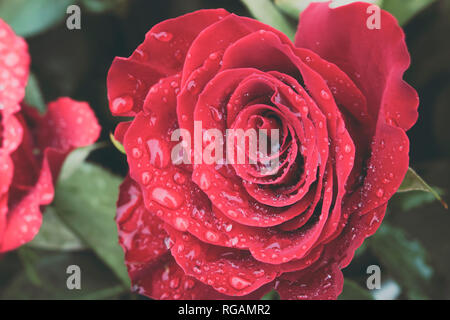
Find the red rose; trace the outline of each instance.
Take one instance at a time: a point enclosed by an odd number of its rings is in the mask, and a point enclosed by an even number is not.
[[[255,20],[230,14],[223,10],[203,10],[162,22],[151,29],[145,40],[129,58],[115,58],[108,75],[108,94],[113,115],[134,117],[133,121],[121,123],[116,130],[116,138],[124,144],[130,171],[121,188],[117,217],[120,241],[134,288],[140,293],[156,299],[217,299],[230,297],[257,298],[275,287],[283,299],[335,299],[342,290],[343,278],[340,270],[349,264],[355,251],[367,236],[373,234],[382,221],[388,201],[400,185],[408,167],[409,142],[405,132],[416,122],[418,101],[417,93],[401,79],[410,62],[402,30],[390,14],[381,11],[381,29],[367,28],[368,5],[361,2],[331,10],[326,2],[311,5],[301,16],[295,45],[282,33]],[[251,164],[212,163],[174,164],[171,154],[178,142],[172,141],[174,130],[183,129],[195,136],[195,121],[201,121],[202,129],[218,129],[223,136],[228,128],[279,128],[281,141],[275,152],[279,161],[277,170],[262,173],[263,163]],[[196,152],[186,155],[192,161]]]
[[[52,201],[54,194],[54,183],[64,160],[70,151],[77,147],[88,145],[95,141],[98,137],[100,129],[94,114],[87,103],[74,101],[68,98],[61,98],[49,104],[47,113],[42,116],[34,109],[25,105],[22,101],[28,76],[30,59],[25,41],[15,35],[8,25],[0,20],[0,172],[0,253],[14,249],[27,242],[32,240],[39,230],[42,221],[41,208]]]

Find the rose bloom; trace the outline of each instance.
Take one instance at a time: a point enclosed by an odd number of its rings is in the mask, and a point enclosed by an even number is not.
[[[0,253],[14,249],[27,242],[31,241],[38,232],[42,221],[42,208],[51,202],[54,196],[54,184],[64,160],[70,151],[77,147],[89,145],[99,137],[100,129],[94,114],[87,103],[74,101],[68,98],[60,98],[48,105],[48,110],[45,115],[40,115],[37,110],[26,105],[22,102],[28,77],[30,59],[25,41],[21,38],[16,36],[8,25],[0,19],[0,208]]]
[[[302,14],[294,44],[281,32],[252,19],[231,14],[224,10],[201,10],[157,24],[148,32],[144,41],[129,58],[115,58],[108,75],[108,92],[111,112],[117,116],[133,117],[132,121],[119,123],[114,136],[125,146],[130,173],[121,186],[117,214],[119,237],[134,290],[154,299],[256,299],[275,288],[283,299],[335,299],[343,289],[342,269],[349,264],[356,250],[381,224],[389,200],[399,187],[408,168],[409,141],[405,133],[417,120],[418,95],[402,78],[410,62],[402,30],[390,14],[382,11],[380,29],[367,28],[368,4],[356,3],[332,9],[325,3],[313,3]],[[170,138],[177,128],[193,131],[195,121],[201,121],[203,129],[217,129],[224,133],[226,129],[280,129],[280,145],[277,151],[280,166],[276,172],[261,174],[265,158],[254,164],[204,163],[174,165],[170,153],[178,142]]]

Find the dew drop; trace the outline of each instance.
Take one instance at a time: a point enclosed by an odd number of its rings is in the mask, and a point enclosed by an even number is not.
[[[217,242],[219,238],[217,234],[211,231],[207,231],[205,237],[206,235],[206,239],[211,242]]]
[[[211,115],[213,119],[217,122],[220,122],[222,119],[222,115],[220,111],[216,108],[212,106],[210,108]]]
[[[190,80],[192,81],[189,81],[186,88],[187,88],[187,90],[191,92],[194,91],[197,85],[195,81],[194,80]]]
[[[141,182],[145,185],[149,184],[150,181],[152,177],[152,174],[149,172],[143,172],[141,176]]]
[[[242,278],[235,276],[234,276],[230,278],[230,285],[237,290],[242,290],[250,286],[251,284],[250,282]]]
[[[174,174],[173,178],[176,183],[180,185],[184,184],[186,181],[186,179],[184,175],[180,173],[178,173],[178,172]]]
[[[200,188],[205,191],[209,189],[211,185],[211,183],[209,177],[207,173],[202,173],[200,177]]]
[[[163,42],[167,42],[171,40],[173,37],[173,35],[171,33],[167,32],[160,32],[158,33],[153,33],[152,36],[156,39]]]
[[[169,284],[170,288],[175,289],[179,287],[180,282],[179,278],[175,278],[171,280],[170,280]]]
[[[132,149],[132,156],[137,159],[141,157],[142,155],[142,151],[138,148],[136,147]]]
[[[346,144],[344,148],[344,150],[346,153],[350,153],[352,149],[350,145]]]
[[[183,203],[184,200],[181,195],[171,190],[169,190],[159,187],[155,187],[152,191],[151,195],[153,200],[160,204],[161,205],[170,209],[176,209],[180,207]]]
[[[324,90],[322,90],[320,94],[321,94],[321,96],[323,99],[328,100],[330,97],[328,93]]]
[[[166,237],[164,240],[164,243],[167,249],[169,249],[173,246],[174,242],[170,237]]]
[[[184,218],[180,217],[177,217],[175,220],[174,224],[175,228],[179,230],[180,231],[185,231],[187,230],[189,226],[189,222]]]
[[[381,198],[384,194],[384,190],[380,188],[381,189],[378,189],[376,193],[377,197]]]
[[[189,279],[185,281],[183,286],[185,290],[192,289],[194,287],[195,283],[193,280]]]
[[[111,107],[111,111],[114,113],[118,114],[122,114],[128,112],[132,109],[134,104],[133,99],[131,96],[125,95],[124,96],[118,97],[113,100]]]
[[[150,161],[149,159],[150,164],[158,168],[163,168],[167,166],[169,162],[169,158],[168,153],[166,149],[159,139],[151,139],[147,141],[147,145],[149,149],[150,157]]]

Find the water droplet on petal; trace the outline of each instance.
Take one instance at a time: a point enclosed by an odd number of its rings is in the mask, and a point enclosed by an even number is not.
[[[158,33],[152,33],[152,36],[156,39],[163,42],[167,42],[171,40],[173,37],[173,35],[171,33],[167,32],[160,32]]]
[[[237,290],[242,290],[250,286],[251,284],[250,282],[242,278],[235,276],[234,276],[230,278],[230,285]]]
[[[328,93],[324,90],[322,90],[321,93],[321,97],[326,100],[328,100],[330,97]]]
[[[150,181],[152,177],[152,174],[149,172],[143,172],[141,176],[141,180],[142,184],[146,185],[149,184]]]
[[[169,284],[170,288],[174,289],[178,288],[180,282],[179,278],[172,278],[174,279],[170,280]]]
[[[207,173],[202,173],[200,177],[200,188],[205,191],[209,189],[211,185],[211,183]]]
[[[187,90],[191,92],[195,90],[193,89],[195,89],[197,85],[195,81],[194,80],[190,80],[192,81],[189,81],[186,88],[187,88]]]
[[[180,231],[186,231],[188,229],[189,225],[189,223],[187,219],[181,217],[177,217],[175,220],[174,224],[175,228],[179,230]]]
[[[217,122],[220,122],[222,119],[222,115],[220,111],[216,108],[212,106],[210,106],[210,110],[212,118]]]
[[[169,159],[168,152],[165,147],[166,146],[162,144],[160,140],[156,139],[151,139],[147,141],[147,145],[149,149],[150,157],[150,161],[149,159],[150,164],[158,168],[163,168],[167,166],[169,162]]]
[[[217,234],[211,231],[207,231],[206,234],[206,239],[211,242],[217,242],[219,238]]]
[[[189,279],[185,281],[184,284],[184,288],[185,290],[192,289],[194,287],[195,283],[193,280]]]
[[[184,184],[186,181],[186,179],[184,175],[178,172],[174,174],[173,178],[176,183],[180,185]]]
[[[125,95],[120,97],[115,98],[112,102],[111,109],[112,112],[118,114],[126,113],[132,110],[134,104],[133,99],[131,96]]]
[[[376,195],[381,198],[384,194],[384,190],[380,188],[379,190],[378,188]]]
[[[165,189],[160,187],[155,187],[152,191],[151,195],[153,200],[160,204],[161,205],[170,209],[176,209],[180,207],[183,203],[184,202],[184,198],[179,193],[173,192],[175,191]]]
[[[170,237],[166,237],[164,240],[164,243],[167,249],[169,249],[173,246],[174,242]]]
[[[132,149],[132,156],[137,159],[141,157],[142,155],[142,151],[138,148],[136,147]]]
[[[344,150],[346,153],[350,153],[352,149],[350,145],[346,144],[348,145],[345,145]]]

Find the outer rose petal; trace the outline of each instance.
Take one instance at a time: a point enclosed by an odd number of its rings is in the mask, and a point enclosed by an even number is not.
[[[248,300],[258,300],[271,289],[270,286],[264,286],[248,295],[239,297],[229,296],[219,293],[211,287],[202,283],[194,278],[187,275],[184,272],[170,255],[166,255],[149,267],[141,274],[141,278],[136,280],[134,289],[139,293],[155,299],[168,300],[233,300],[237,299]]]
[[[404,131],[410,128],[416,121],[418,116],[417,109],[419,101],[416,91],[402,80],[403,74],[410,64],[410,58],[404,39],[404,33],[393,16],[381,10],[381,28],[372,30],[366,27],[368,15],[367,10],[369,3],[357,3],[332,9],[329,8],[329,3],[313,3],[302,13],[296,39],[296,46],[307,48],[317,53],[323,58],[334,63],[346,72],[366,97],[373,139],[373,144],[370,161],[366,164],[369,171],[362,185],[344,205],[345,214],[357,210],[362,214],[367,213],[388,200],[399,187],[408,168],[409,156],[409,143]],[[361,172],[360,168],[353,169]]]
[[[7,191],[11,183],[14,170],[14,167],[10,155],[18,146],[22,139],[22,127],[14,115],[20,108],[19,104],[24,96],[30,60],[27,50],[26,42],[21,38],[16,36],[9,26],[0,18],[0,164],[0,204],[0,235],[4,232],[6,225],[7,199]]]
[[[113,62],[109,71],[107,81],[110,110],[114,115],[131,116],[142,110],[143,103],[149,88],[162,78],[170,76],[180,72],[183,66],[186,54],[192,42],[203,29],[230,14],[221,8],[216,10],[201,10],[179,17],[161,22],[152,28],[146,35],[145,41],[139,46],[129,58],[116,58]]]
[[[281,299],[310,300],[332,300],[337,299],[343,288],[344,279],[341,271],[336,263],[323,264],[318,270],[313,267],[297,272],[288,276],[298,278],[294,281],[286,280],[281,280],[276,288],[280,295]]]
[[[35,109],[24,106],[19,115],[24,129],[24,138],[20,146],[13,154],[15,169],[8,200],[8,211],[2,214],[0,221],[4,223],[0,235],[0,252],[14,249],[23,244],[32,240],[39,230],[42,219],[41,207],[48,204],[53,200],[54,192],[53,184],[56,180],[64,160],[68,153],[75,148],[93,143],[99,137],[100,129],[94,114],[87,103],[77,102],[67,98],[61,98],[49,104],[47,113],[43,116],[39,115]]]
[[[49,147],[64,151],[79,147],[88,145],[95,141],[98,137],[101,129],[92,110],[86,102],[80,102],[64,97],[53,102],[49,103],[47,112],[39,123],[38,134],[39,134],[38,143],[41,148]]]
[[[313,3],[301,14],[300,21],[295,41],[297,47],[310,49],[325,59],[336,64],[354,81],[364,94],[367,99],[369,113],[376,118],[381,111],[383,119],[391,119],[393,123],[406,130],[410,128],[417,120],[418,97],[414,89],[402,80],[403,74],[410,64],[410,57],[405,43],[403,30],[399,26],[395,18],[386,11],[381,10],[380,29],[370,29],[366,26],[369,15],[366,10],[371,4],[359,2],[333,9],[329,8],[329,3]]]
[[[125,257],[130,277],[132,281],[133,289],[142,294],[155,299],[213,299],[218,300],[236,298],[219,293],[208,285],[204,284],[192,277],[187,275],[177,264],[168,250],[174,243],[162,227],[164,223],[154,215],[146,210],[143,205],[141,192],[138,185],[128,176],[121,185],[118,203],[117,220],[120,241],[125,253]],[[271,287],[266,285],[241,299],[260,299]]]
[[[19,110],[19,102],[23,99],[25,91],[25,86],[27,81],[30,59],[28,54],[26,42],[21,38],[16,36],[9,26],[4,21],[0,19],[0,105],[0,110],[3,117],[7,116]]]

